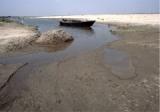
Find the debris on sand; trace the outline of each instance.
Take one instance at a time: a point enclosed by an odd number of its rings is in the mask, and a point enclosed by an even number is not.
[[[41,37],[36,40],[36,43],[43,44],[51,44],[58,45],[56,44],[66,43],[72,41],[73,41],[73,37],[71,35],[64,31],[60,29],[56,30],[54,30],[48,31],[44,33],[42,33]]]

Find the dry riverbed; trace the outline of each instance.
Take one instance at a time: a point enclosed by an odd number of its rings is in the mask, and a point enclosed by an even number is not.
[[[159,29],[155,27],[146,26],[110,25],[111,32],[120,39],[104,46],[102,46],[93,51],[89,51],[76,56],[60,60],[56,62],[52,62],[34,65],[28,64],[19,64],[13,67],[10,65],[0,65],[0,74],[4,74],[6,70],[10,69],[13,73],[6,73],[11,74],[16,73],[6,84],[0,91],[0,111],[4,112],[8,111],[13,112],[44,112],[158,112],[159,110],[159,48]],[[7,81],[6,77],[1,84]],[[20,66],[22,68],[17,70]]]

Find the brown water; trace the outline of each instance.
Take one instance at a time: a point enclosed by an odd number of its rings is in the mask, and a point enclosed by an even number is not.
[[[38,26],[39,30],[42,32],[53,29],[62,29],[70,33],[74,37],[74,41],[66,46],[59,49],[56,49],[50,46],[44,47],[34,46],[27,50],[21,50],[17,51],[14,53],[15,55],[7,57],[8,56],[0,56],[0,63],[6,63],[4,64],[11,63],[22,63],[29,62],[27,63],[46,62],[55,61],[60,59],[64,59],[66,57],[76,56],[82,53],[94,50],[102,46],[107,43],[108,43],[117,39],[117,37],[111,34],[107,25],[95,23],[92,27],[93,28],[87,28],[67,27],[63,27],[59,26],[59,21],[54,19],[35,19],[25,18],[24,21],[25,24],[31,25]],[[33,52],[27,52],[31,50],[33,50]],[[41,50],[36,50],[38,49],[43,49]]]
[[[54,62],[58,61],[63,60],[66,58],[77,56],[83,53],[93,51],[98,48],[103,46],[112,41],[117,40],[117,37],[111,33],[109,28],[107,25],[103,24],[95,23],[91,28],[87,28],[67,27],[63,27],[59,26],[59,21],[55,19],[35,19],[25,18],[24,20],[24,24],[38,26],[38,29],[42,32],[44,32],[53,29],[62,29],[70,33],[74,37],[74,41],[63,46],[58,46],[57,48],[50,46],[43,46],[33,45],[25,50],[21,50],[13,52],[10,56],[0,56],[0,63],[6,64],[25,63],[29,63],[30,67],[32,64],[32,66],[37,64],[38,66],[42,63]],[[114,49],[110,49],[108,48],[104,50],[104,58],[106,63],[111,66],[111,69],[114,75],[115,75],[119,78],[123,79],[127,79],[131,78],[135,76],[134,69],[134,68],[131,61],[130,60],[128,55],[124,52],[118,51]],[[125,76],[127,75],[125,74],[131,74],[129,75]]]

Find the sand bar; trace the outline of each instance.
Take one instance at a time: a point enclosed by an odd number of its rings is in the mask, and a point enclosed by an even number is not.
[[[36,18],[54,18],[58,19],[65,18],[77,19],[81,19],[96,20],[97,22],[108,23],[123,23],[128,24],[143,25],[160,25],[160,14],[107,14],[103,15],[82,15],[66,16],[53,16],[39,17]]]

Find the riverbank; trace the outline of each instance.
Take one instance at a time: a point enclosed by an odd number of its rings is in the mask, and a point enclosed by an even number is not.
[[[0,91],[0,111],[10,111],[15,112],[19,111],[28,112],[28,111],[33,112],[37,111],[42,112],[67,112],[65,111],[73,112],[77,111],[86,112],[107,112],[139,112],[143,111],[148,112],[159,112],[159,33],[160,35],[159,28],[150,26],[136,26],[113,24],[109,25],[110,32],[118,38],[118,40],[108,43],[88,52],[82,53],[69,57],[65,55],[59,60],[46,62],[46,58],[41,62],[35,63],[34,58],[32,58],[30,63],[18,63],[14,65],[6,64],[0,64],[0,74],[5,75],[7,70],[9,72],[1,84],[2,86],[9,76],[8,74],[16,73],[6,84]],[[22,68],[17,70],[17,69],[23,66]],[[30,56],[34,57],[34,55]]]
[[[136,26],[131,24],[124,24],[110,23],[107,25],[105,24],[102,28],[96,24],[98,28],[94,28],[90,31],[83,29],[84,30],[73,28],[79,31],[76,40],[64,47],[59,46],[50,48],[49,54],[43,47],[33,46],[21,51],[24,56],[14,55],[14,51],[9,57],[0,58],[0,60],[5,60],[0,65],[0,111],[25,112],[33,112],[37,111],[42,112],[65,112],[67,111],[72,112],[79,111],[84,112],[88,111],[97,112],[107,112],[105,111],[114,112],[139,112],[143,111],[148,112],[159,112],[159,36],[160,32],[156,25],[140,25]],[[8,24],[3,27],[1,31],[3,35],[2,37],[6,39],[11,37],[12,35],[17,38],[22,35],[22,37],[30,34],[30,30],[29,30],[23,26],[11,25]],[[72,46],[70,44],[82,44],[86,50],[89,44],[99,47],[84,52],[78,53],[79,51],[73,53],[74,48],[69,52],[57,55],[57,51],[65,51],[66,47]],[[107,39],[113,38],[113,35],[119,39],[108,44]],[[101,39],[105,42],[102,44],[95,43]],[[88,39],[94,43],[85,43]],[[40,49],[45,52],[40,52],[36,49]],[[94,29],[101,31],[97,33]],[[29,60],[26,54],[29,53]],[[47,37],[48,33],[43,36]],[[94,38],[98,38],[94,41],[93,41]],[[70,55],[71,52],[75,55]],[[81,34],[86,33],[85,36]],[[107,34],[104,33],[106,30]],[[58,47],[62,49],[57,49]]]
[[[95,20],[98,22],[105,23],[123,24],[141,25],[160,25],[160,14],[114,14],[116,15],[112,14],[108,14],[104,15],[81,15],[65,16],[54,16],[38,17],[35,18],[51,18],[60,19],[64,18],[75,19],[80,19]]]
[[[34,110],[35,108],[31,106],[30,101],[37,107],[41,107],[37,110],[46,111],[54,111],[63,112],[68,111],[72,112],[79,111],[85,112],[86,111],[98,112],[97,111],[105,112],[107,111],[112,112],[116,111],[121,112],[138,112],[142,111],[149,112],[158,112],[159,108],[159,68],[158,64],[159,56],[157,40],[159,39],[159,33],[158,29],[154,29],[151,27],[141,27],[127,27],[126,29],[120,28],[117,30],[115,30],[117,36],[123,39],[121,39],[111,43],[109,45],[103,46],[93,51],[88,52],[71,58],[69,58],[53,63],[44,64],[37,68],[32,70],[28,79],[28,87],[30,88],[30,92],[25,93],[23,97],[15,103],[13,105],[12,109],[18,109],[22,111],[25,105],[29,105],[29,110]],[[49,102],[49,105],[48,105],[44,102]]]
[[[44,32],[40,32],[36,26],[34,26],[23,24],[13,21],[10,20],[10,22],[6,22],[4,21],[0,22],[0,54],[8,53],[18,51],[25,48],[32,46],[33,44],[35,45],[48,46],[46,45],[51,46],[55,48],[55,50],[60,49],[64,47],[73,41],[74,39],[70,34],[66,32],[61,29],[54,29]]]
[[[20,24],[15,22],[0,22],[0,53],[2,53],[16,50],[17,49],[23,48],[29,45],[30,44],[40,36],[40,34],[38,30],[34,27]]]

